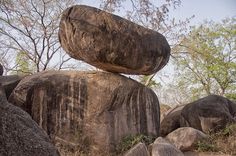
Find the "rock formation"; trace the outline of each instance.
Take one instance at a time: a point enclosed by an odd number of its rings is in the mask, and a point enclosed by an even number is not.
[[[161,136],[165,136],[176,129],[180,127],[180,117],[183,107],[184,109],[184,104],[183,106],[178,106],[167,111],[165,116],[161,122],[160,130],[160,134]]]
[[[23,77],[22,76],[14,75],[10,75],[8,76],[0,76],[0,83],[1,83],[4,90],[5,90],[6,96],[8,98],[13,90],[17,85]]]
[[[35,121],[33,121],[29,114],[17,107],[8,102],[4,90],[0,83],[0,156],[30,156],[34,155],[35,156],[59,156],[58,152],[49,139],[46,133],[39,127]]]
[[[152,152],[151,156],[184,156],[184,154],[178,149],[168,141],[165,139],[161,137],[158,137],[152,145]]]
[[[92,7],[80,5],[69,7],[64,11],[61,19],[59,33],[59,40],[64,50],[72,57],[86,62],[96,67],[110,72],[130,74],[143,74],[145,75],[152,74],[160,70],[168,62],[170,54],[170,48],[164,36],[155,31],[145,28],[120,17]]]
[[[64,145],[77,150],[81,150],[82,145],[86,144],[89,151],[93,153],[111,152],[123,137],[132,134],[143,134],[155,136],[159,136],[159,105],[158,100],[155,94],[152,90],[133,80],[120,75],[104,72],[87,72],[65,71],[49,71],[47,72],[39,73],[25,78],[20,82],[9,99],[13,103],[28,112],[37,123],[43,128],[56,144]]]
[[[202,140],[203,139],[207,138],[207,135],[200,131],[190,127],[181,127],[183,128],[179,128],[172,132],[167,135],[166,138],[167,139],[179,149],[179,150],[184,151],[189,151],[194,149],[198,141]]]
[[[123,155],[125,156],[149,156],[149,153],[145,144],[140,142],[140,143],[137,144],[132,148]]]
[[[208,132],[210,130],[216,130],[224,128],[228,123],[236,122],[234,118],[236,115],[236,103],[234,103],[226,98],[216,95],[210,95],[208,96],[191,103],[186,105],[181,112],[180,123],[180,127],[192,127],[196,129],[200,130],[204,132]]]

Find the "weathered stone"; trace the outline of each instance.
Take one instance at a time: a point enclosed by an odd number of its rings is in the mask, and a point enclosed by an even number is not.
[[[158,100],[155,94],[152,90],[133,80],[117,74],[102,72],[51,71],[46,72],[40,73],[27,77],[20,82],[9,99],[13,103],[27,111],[32,117],[51,137],[57,144],[60,143],[65,147],[73,148],[76,153],[81,149],[90,151],[93,154],[109,155],[106,153],[112,151],[122,138],[128,135],[140,134],[159,136],[159,105]],[[83,144],[86,148],[82,148]]]
[[[17,85],[23,77],[24,76],[13,75],[9,75],[11,76],[0,76],[0,83],[1,83],[3,88],[4,88],[7,98],[8,98],[13,90]]]
[[[161,122],[160,130],[160,134],[161,136],[165,136],[176,129],[180,127],[180,118],[181,112],[184,106],[184,105],[182,106],[178,106],[167,111],[166,114]]]
[[[6,98],[5,93],[1,86],[0,93],[0,155],[3,156],[59,156],[59,153],[50,141],[46,133],[39,127],[35,121],[33,121],[29,114],[17,107],[8,102]]]
[[[149,154],[147,148],[145,144],[140,142],[140,143],[137,144],[127,152],[123,155],[125,156],[149,156]]]
[[[183,128],[178,128],[178,129],[170,133],[166,136],[166,140],[167,139],[179,149],[182,151],[189,151],[194,149],[197,142],[205,138],[207,138],[207,135],[200,131],[190,127],[181,127]]]
[[[161,137],[158,137],[152,145],[152,156],[184,156],[182,152],[169,142],[165,139]]]
[[[161,69],[168,62],[170,54],[170,48],[164,36],[155,31],[145,28],[120,17],[92,7],[81,5],[77,5],[69,8],[64,11],[61,19],[59,33],[59,40],[64,50],[72,57],[86,62],[96,67],[104,70],[118,73],[135,74],[142,74],[146,75],[154,73]]]
[[[191,103],[186,105],[183,109],[181,113],[180,122],[180,126],[183,127],[192,127],[199,130],[207,133],[210,130],[218,130],[225,127],[228,123],[235,122],[236,122],[234,118],[234,117],[236,113],[236,104],[231,101],[228,99],[221,96],[215,95],[210,95],[208,96]]]
[[[3,67],[0,63],[0,76],[2,76],[4,71]]]

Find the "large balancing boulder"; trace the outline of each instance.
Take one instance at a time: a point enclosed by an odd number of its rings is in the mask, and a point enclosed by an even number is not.
[[[81,5],[76,5],[65,10],[62,15],[59,32],[59,39],[62,46],[67,53],[72,57],[86,62],[96,67],[110,72],[130,74],[142,74],[146,75],[154,73],[161,69],[168,62],[170,54],[170,47],[164,36],[157,32],[143,27],[120,17],[92,7]]]
[[[71,152],[75,155],[79,155],[80,152],[89,153],[96,155],[109,155],[115,148],[118,143],[127,135],[143,134],[147,135],[158,136],[159,130],[159,105],[158,100],[155,94],[152,90],[133,80],[117,74],[102,72],[51,71],[47,71],[24,78],[18,85],[9,99],[16,105],[28,112],[32,117],[48,134],[59,148],[60,154]]]

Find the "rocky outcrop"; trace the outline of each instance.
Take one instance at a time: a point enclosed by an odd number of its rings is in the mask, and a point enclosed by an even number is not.
[[[2,76],[4,71],[2,64],[0,64],[0,76]]]
[[[183,128],[178,128],[178,129],[170,133],[166,136],[166,140],[167,139],[179,149],[179,150],[184,151],[189,151],[194,149],[197,142],[203,139],[207,138],[207,135],[200,131],[190,127],[181,127]]]
[[[145,144],[140,142],[140,143],[137,144],[132,148],[123,155],[125,156],[149,156],[149,153]]]
[[[39,127],[35,121],[33,121],[29,114],[17,107],[8,102],[2,87],[0,87],[0,143],[0,155],[3,156],[33,156],[31,155],[38,156],[59,156],[59,153],[50,141],[46,133]]]
[[[32,117],[47,133],[52,139],[58,147],[70,147],[76,152],[81,149],[88,150],[92,153],[99,153],[102,155],[108,155],[102,152],[111,152],[124,136],[128,135],[141,134],[159,136],[159,105],[158,100],[155,94],[152,90],[133,80],[116,74],[101,72],[51,71],[47,72],[39,73],[25,78],[20,82],[9,99],[13,103],[28,112]]]
[[[9,97],[13,90],[17,85],[23,77],[24,76],[13,75],[9,75],[11,76],[0,76],[0,82],[2,85],[2,86],[5,91],[7,98]]]
[[[80,5],[69,7],[64,11],[61,19],[59,33],[59,40],[64,50],[72,57],[86,62],[96,67],[110,72],[130,74],[142,74],[146,75],[154,73],[161,69],[168,62],[170,54],[170,48],[164,36],[155,31],[145,28],[120,17],[92,7]]]
[[[181,112],[184,107],[184,105],[180,106],[178,106],[167,111],[166,114],[161,122],[160,131],[160,135],[162,136],[166,136],[166,135],[180,127],[180,118]]]
[[[216,95],[210,95],[206,97],[186,105],[183,109],[181,113],[180,122],[180,126],[183,127],[192,127],[207,133],[210,130],[217,130],[225,127],[227,123],[236,122],[234,118],[236,114],[236,104],[224,97]]]
[[[152,150],[152,156],[184,156],[184,154],[178,149],[173,145],[165,139],[161,137],[158,137],[152,145],[151,144]]]

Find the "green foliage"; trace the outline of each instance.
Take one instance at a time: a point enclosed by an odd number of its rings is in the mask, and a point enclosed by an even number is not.
[[[15,60],[17,66],[16,68],[16,72],[18,75],[22,75],[31,73],[30,64],[28,57],[26,52],[22,51],[21,51],[17,54],[16,58],[16,62]]]
[[[200,97],[211,94],[215,94],[224,96],[229,95],[235,97],[236,83],[236,18],[222,20],[222,23],[207,22],[207,21],[198,27],[192,27],[191,31],[182,41],[179,47],[174,50],[176,51],[175,55],[177,68],[179,72],[177,80],[177,85],[185,90],[187,95],[191,95],[192,101]]]
[[[197,151],[202,152],[207,152],[205,151],[212,152],[216,152],[217,150],[215,146],[214,145],[210,143],[204,142],[199,141],[197,144]]]
[[[153,75],[146,76],[144,75],[145,76],[140,76],[140,82],[145,85],[151,88],[157,87],[162,85],[158,82],[157,82],[153,79]]]
[[[131,148],[136,144],[140,142],[147,144],[151,144],[154,140],[155,138],[150,136],[142,135],[144,134],[140,134],[138,135],[131,135],[124,137],[117,147],[116,149],[117,153],[116,151],[117,154],[123,153]]]

